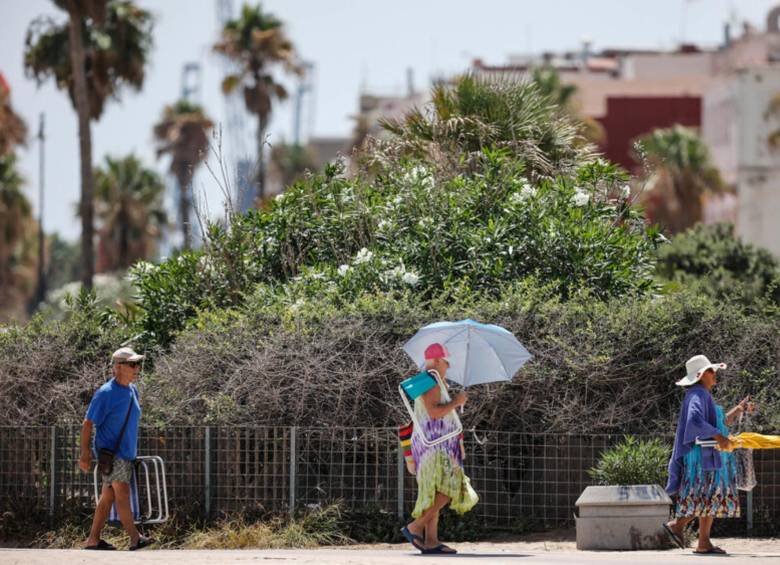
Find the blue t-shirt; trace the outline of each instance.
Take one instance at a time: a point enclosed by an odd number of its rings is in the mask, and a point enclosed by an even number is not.
[[[114,449],[125,419],[130,401],[133,404],[125,431],[116,454],[119,458],[131,461],[136,458],[138,437],[138,430],[141,412],[136,385],[124,386],[118,383],[113,378],[98,389],[92,399],[87,412],[86,419],[92,421],[95,427],[95,438],[94,443],[95,449]]]

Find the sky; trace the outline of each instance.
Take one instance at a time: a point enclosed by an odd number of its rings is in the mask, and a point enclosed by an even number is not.
[[[412,70],[416,89],[427,88],[432,76],[446,76],[465,70],[475,57],[489,64],[503,64],[509,55],[577,49],[587,37],[596,50],[606,47],[674,48],[681,40],[714,47],[723,39],[723,23],[734,16],[764,30],[766,14],[779,0],[504,0],[264,0],[263,7],[281,19],[301,58],[314,64],[313,88],[304,101],[303,136],[349,136],[361,92],[402,95],[406,89],[407,68]],[[218,34],[218,0],[137,0],[138,4],[152,12],[155,19],[154,44],[142,92],[122,91],[120,100],[109,101],[101,121],[93,124],[93,160],[97,165],[106,155],[121,156],[134,152],[148,165],[165,175],[169,162],[156,157],[151,130],[166,105],[179,99],[183,65],[191,62],[200,63],[202,85],[198,99],[216,123],[224,124],[227,108],[219,86],[225,69],[222,60],[210,50]],[[39,86],[23,73],[24,36],[31,21],[42,14],[64,21],[64,14],[49,0],[0,0],[0,69],[12,87],[12,106],[26,120],[32,136],[37,132],[39,115],[46,115],[44,228],[49,231],[74,241],[80,234],[80,224],[74,215],[80,189],[77,120],[66,93],[56,89],[51,81]],[[38,215],[38,142],[33,138],[19,151],[20,168],[27,181],[26,193]],[[215,216],[222,208],[222,190],[206,169],[201,167],[193,184],[202,206]],[[292,105],[289,101],[276,109],[269,131],[269,143],[292,139]],[[251,152],[255,122],[247,117],[245,151]],[[240,0],[222,0],[238,12]],[[290,91],[296,87],[294,80],[287,80]]]

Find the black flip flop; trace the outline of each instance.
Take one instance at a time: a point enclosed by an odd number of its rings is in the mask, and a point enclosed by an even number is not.
[[[82,549],[87,550],[100,550],[111,551],[116,550],[116,547],[100,538],[100,540],[96,545],[86,546]]]
[[[457,554],[457,550],[443,544],[438,545],[433,548],[427,549],[422,550],[422,553],[428,555],[434,554],[443,555],[453,555]]]
[[[402,534],[407,540],[408,542],[421,552],[425,552],[424,545],[424,539],[417,535],[413,533],[406,526],[400,529]]]
[[[141,536],[135,545],[130,546],[129,549],[131,551],[139,550],[151,545],[155,543],[153,539],[146,537]]]
[[[684,541],[681,536],[678,535],[664,522],[663,527],[669,536],[680,549],[685,549]]]
[[[699,555],[729,555],[726,551],[719,547],[714,546],[708,550],[703,551],[694,550],[693,553]]]

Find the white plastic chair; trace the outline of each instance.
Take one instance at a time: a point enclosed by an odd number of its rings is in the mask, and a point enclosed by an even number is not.
[[[451,411],[456,421],[456,429],[438,438],[430,439],[425,436],[424,429],[417,420],[413,407],[410,403],[409,397],[403,389],[400,383],[398,388],[402,401],[406,408],[413,423],[414,429],[413,435],[416,432],[422,443],[427,447],[431,447],[440,444],[460,435],[463,431],[462,424],[455,410]],[[443,393],[447,394],[446,389],[438,373],[434,370],[429,370],[434,376],[436,381]]]
[[[169,509],[164,461],[160,456],[141,456],[136,458],[134,470],[137,490],[136,495],[142,500],[146,500],[145,514],[140,513],[140,504],[136,505],[138,512],[134,512],[134,522],[141,524],[158,524],[167,521],[169,517]],[[96,501],[100,499],[100,480],[97,465],[93,472],[94,488]],[[145,486],[144,497],[141,491],[142,486]]]

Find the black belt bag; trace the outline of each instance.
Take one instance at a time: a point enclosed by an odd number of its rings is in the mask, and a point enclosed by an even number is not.
[[[120,433],[113,450],[104,448],[98,449],[97,467],[101,474],[106,475],[110,475],[113,470],[114,459],[121,443],[128,422],[132,407],[134,395],[131,389],[131,396],[127,412]]]

